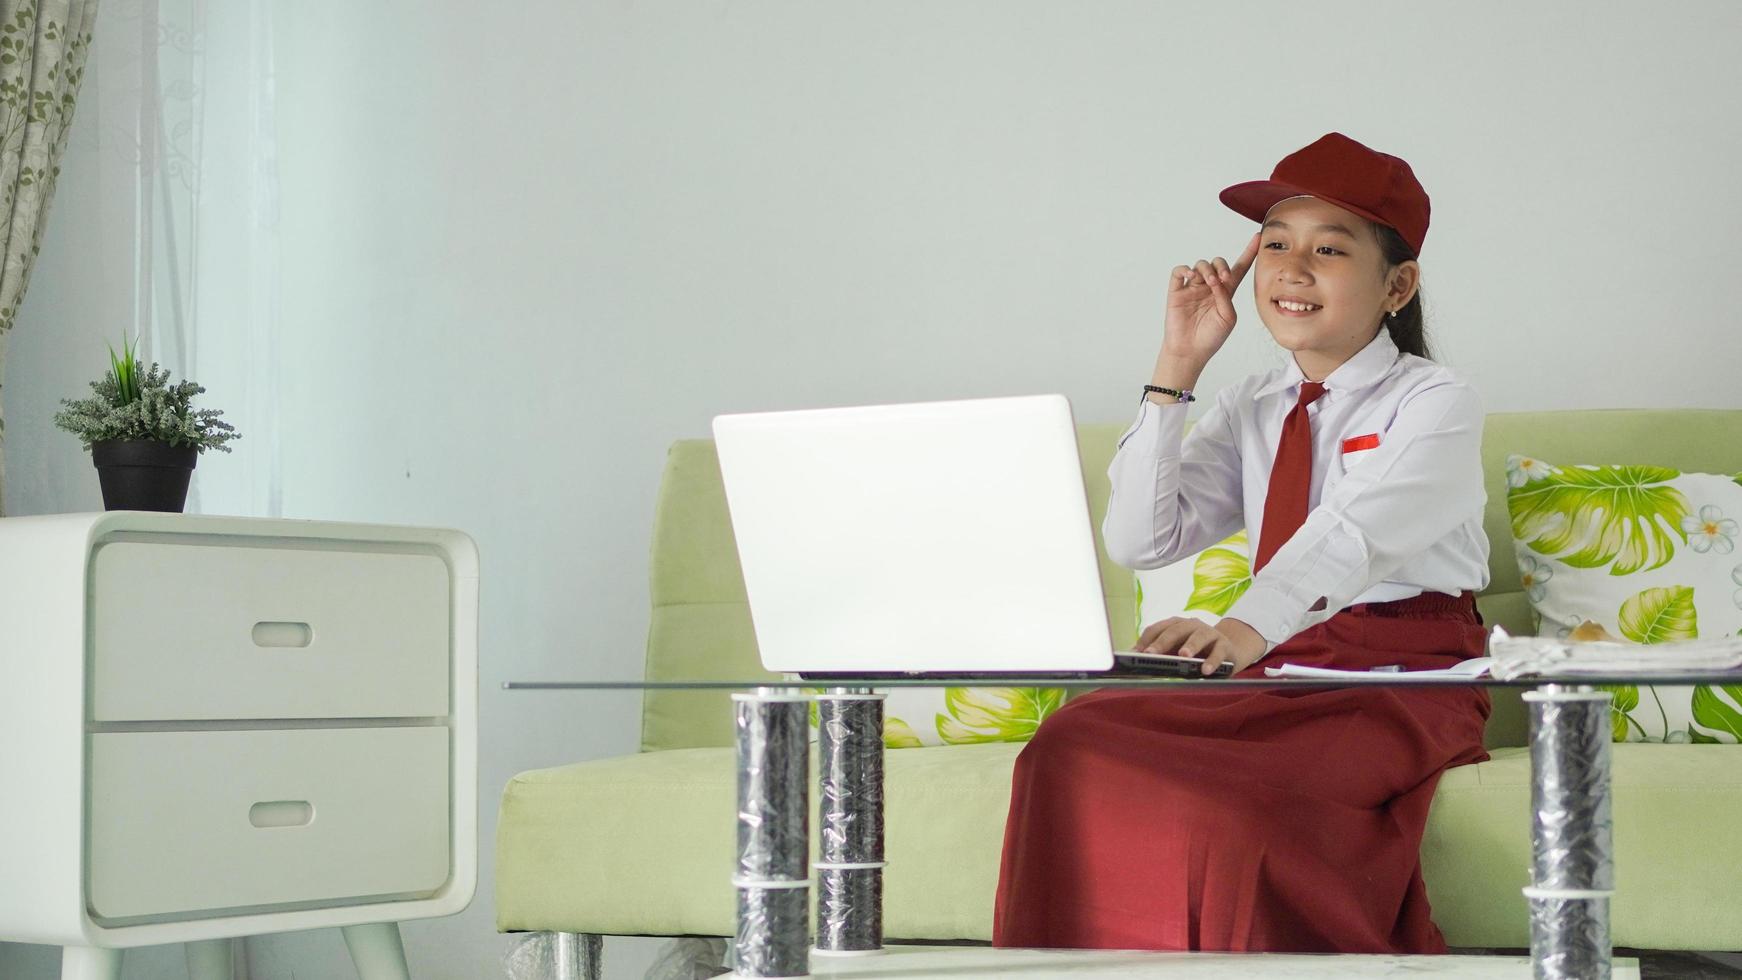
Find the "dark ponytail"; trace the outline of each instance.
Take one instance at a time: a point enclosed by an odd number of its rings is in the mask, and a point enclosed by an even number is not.
[[[1419,285],[1410,301],[1392,316],[1382,318],[1381,323],[1390,333],[1393,341],[1400,351],[1428,359],[1432,358],[1425,331],[1422,304],[1422,293]],[[1383,224],[1373,223],[1381,248],[1383,258],[1388,268],[1418,257],[1396,230]]]

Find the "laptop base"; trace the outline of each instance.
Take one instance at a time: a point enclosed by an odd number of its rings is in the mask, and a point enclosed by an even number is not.
[[[867,681],[936,680],[941,682],[956,681],[990,684],[1012,677],[1023,679],[1091,680],[1096,678],[1155,677],[1186,679],[1217,679],[1231,676],[1234,672],[1232,663],[1224,661],[1214,674],[1207,676],[1201,673],[1203,659],[1197,658],[1121,651],[1114,654],[1114,667],[1104,671],[1025,671],[1014,674],[990,672],[819,672],[799,671],[798,678],[809,681],[863,684]]]

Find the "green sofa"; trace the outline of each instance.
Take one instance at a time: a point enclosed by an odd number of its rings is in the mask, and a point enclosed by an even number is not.
[[[611,935],[728,936],[734,932],[735,786],[729,700],[718,693],[648,692],[643,707],[642,751],[635,755],[520,773],[508,783],[501,802],[495,882],[498,929]],[[1613,940],[1617,946],[1653,949],[1742,950],[1742,749],[1732,746],[1635,744],[1613,746],[1613,803],[1618,889],[1612,905]],[[1021,744],[981,744],[893,750],[886,754],[887,852],[885,934],[892,939],[989,940],[1012,766]],[[1423,844],[1424,871],[1436,920],[1453,947],[1518,948],[1529,946],[1526,901],[1531,817],[1525,715],[1516,691],[1498,691],[1487,735],[1492,760],[1448,771],[1440,782]],[[672,445],[660,490],[653,539],[648,679],[762,678],[712,441],[692,440]],[[1485,619],[1518,634],[1535,630],[1515,565],[1506,516],[1504,457],[1511,451],[1563,462],[1631,462],[1722,474],[1742,471],[1742,410],[1587,410],[1490,415],[1484,440],[1492,582],[1479,601]],[[1080,426],[1083,469],[1098,529],[1108,492],[1106,469],[1122,424]],[[1133,575],[1102,557],[1106,600],[1120,646],[1133,642]]]

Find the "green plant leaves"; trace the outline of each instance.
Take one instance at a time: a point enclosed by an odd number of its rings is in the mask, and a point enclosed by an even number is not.
[[[1674,469],[1648,466],[1603,466],[1595,467],[1563,467],[1508,493],[1508,508],[1514,537],[1539,553],[1552,556],[1572,567],[1593,568],[1614,562],[1609,574],[1622,575],[1663,566],[1674,554],[1677,540],[1686,541],[1680,522],[1692,512],[1691,504],[1680,490],[1663,484],[1681,475]]]
[[[115,405],[125,406],[139,400],[141,396],[139,377],[142,369],[136,358],[135,351],[137,337],[130,343],[123,337],[123,355],[117,355],[112,346],[109,347],[111,374],[115,384]]]
[[[1672,586],[1644,590],[1624,601],[1619,612],[1619,628],[1623,636],[1636,643],[1647,644],[1696,638],[1698,634],[1696,609],[1694,603],[1694,588],[1684,586]]]
[[[1693,587],[1671,586],[1643,590],[1623,602],[1618,615],[1619,629],[1623,636],[1636,643],[1648,644],[1696,638],[1698,634]],[[1643,738],[1646,730],[1629,714],[1640,704],[1637,686],[1600,686],[1612,694],[1613,741],[1626,741],[1629,725],[1638,730]]]
[[[1243,530],[1200,553],[1194,565],[1193,590],[1184,608],[1207,611],[1219,616],[1225,614],[1252,584],[1252,575],[1249,558],[1244,552],[1247,540],[1247,531]]]
[[[1727,734],[1730,741],[1742,742],[1742,702],[1742,685],[1725,685],[1719,686],[1701,685],[1694,688],[1691,704],[1692,713],[1695,725],[1716,732]],[[1695,728],[1690,728],[1690,733],[1694,742],[1713,743],[1723,741]]]
[[[912,727],[900,718],[888,717],[884,720],[883,740],[885,747],[891,749],[923,747],[923,743]]]
[[[203,453],[207,448],[230,452],[227,442],[239,438],[232,425],[221,420],[221,410],[192,408],[192,399],[207,389],[191,381],[169,384],[169,372],[154,362],[141,376],[132,345],[124,343],[124,352],[118,355],[110,348],[110,368],[101,379],[90,384],[94,396],[80,400],[62,399],[63,410],[54,415],[54,425],[78,436],[88,450],[94,443],[112,440],[155,440],[171,446],[191,446]]]
[[[1699,685],[1694,688],[1691,700],[1693,722],[1688,731],[1694,743],[1719,744],[1726,741],[1700,729],[1704,727],[1714,732],[1727,733],[1731,742],[1742,742],[1742,703],[1742,685]],[[1736,634],[1742,637],[1742,628]]]
[[[936,714],[937,732],[945,744],[958,744],[1024,740],[1032,737],[1042,721],[1062,704],[1064,691],[1054,688],[949,687],[945,692],[945,706],[949,714]]]
[[[1612,741],[1619,742],[1626,741],[1629,725],[1640,730],[1644,734],[1643,727],[1631,718],[1630,712],[1637,708],[1640,700],[1638,686],[1628,685],[1598,685],[1596,689],[1612,693],[1611,716],[1613,734]]]
[[[954,687],[943,689],[946,710],[951,714],[936,716],[936,726],[941,741],[946,744],[1027,740],[1032,736],[1042,720],[1063,704],[1063,689]],[[883,744],[886,749],[923,748],[928,744],[910,722],[887,711],[887,701],[883,724]],[[920,705],[929,699],[898,700],[897,710],[923,715],[929,708]],[[813,699],[808,707],[810,728],[815,729],[820,725],[820,705]],[[805,688],[811,694],[824,694],[824,687]],[[884,692],[893,697],[902,694],[904,688]]]
[[[1144,628],[1143,617],[1143,588],[1141,578],[1133,572],[1132,579],[1134,591],[1134,601],[1133,608],[1135,635],[1140,637]]]

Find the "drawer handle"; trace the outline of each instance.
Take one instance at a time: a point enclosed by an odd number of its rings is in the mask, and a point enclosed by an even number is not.
[[[309,646],[312,641],[312,630],[308,623],[292,622],[257,622],[252,629],[253,642],[259,647],[292,648],[301,648]]]
[[[250,823],[257,828],[274,828],[308,826],[313,821],[314,809],[308,801],[286,801],[256,802],[251,808],[249,814]]]

